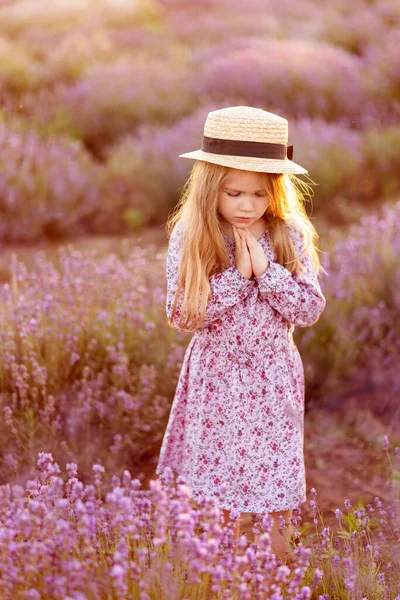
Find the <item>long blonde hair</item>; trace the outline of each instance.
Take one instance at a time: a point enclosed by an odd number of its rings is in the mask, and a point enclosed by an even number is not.
[[[187,331],[194,331],[202,324],[210,294],[210,277],[230,267],[228,250],[221,225],[221,216],[218,210],[219,192],[231,169],[223,166],[197,160],[185,184],[179,201],[166,222],[167,233],[169,237],[177,223],[184,222],[186,233],[181,254],[178,273],[179,279],[171,314],[168,322],[172,328],[180,294],[184,291],[179,324]],[[316,244],[319,237],[305,210],[303,190],[309,190],[310,186],[293,175],[266,173],[259,172],[260,179],[264,185],[270,202],[264,217],[273,249],[278,263],[286,267],[290,272],[300,274],[302,270],[302,266],[298,258],[285,223],[302,230],[317,274],[322,270]],[[181,319],[186,310],[186,320]]]

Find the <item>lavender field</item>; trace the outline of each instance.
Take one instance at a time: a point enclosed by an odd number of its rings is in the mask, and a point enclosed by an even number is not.
[[[178,201],[179,191],[191,167],[177,155],[200,145],[204,119],[211,109],[238,104],[260,106],[290,119],[289,142],[295,146],[295,159],[306,166],[315,185],[312,215],[332,226],[357,221],[363,211],[372,211],[399,195],[399,140],[400,56],[399,6],[397,0],[381,0],[376,2],[335,0],[320,6],[311,0],[302,0],[295,6],[288,0],[276,4],[270,0],[182,2],[178,0],[55,0],[45,12],[37,0],[3,0],[0,6],[1,89],[0,138],[0,187],[1,209],[0,240],[27,241],[86,233],[120,233],[146,225],[158,225],[165,222],[169,209]]]
[[[37,0],[3,0],[0,4],[0,320],[0,599],[20,600],[227,599],[400,600],[400,268],[400,6],[396,0],[315,3],[311,1],[229,0],[55,0],[45,7]],[[314,192],[307,209],[320,235],[321,261],[327,273],[320,281],[328,304],[317,324],[294,332],[306,375],[306,431],[307,503],[293,515],[295,564],[281,564],[271,552],[268,517],[260,518],[253,529],[244,517],[238,551],[233,546],[233,529],[222,525],[222,514],[208,497],[198,504],[191,500],[184,480],[168,472],[162,481],[155,477],[156,462],[189,336],[169,328],[166,320],[165,223],[193,166],[177,155],[200,147],[204,120],[210,110],[241,104],[257,106],[289,119],[289,143],[294,145],[294,160],[307,167]]]

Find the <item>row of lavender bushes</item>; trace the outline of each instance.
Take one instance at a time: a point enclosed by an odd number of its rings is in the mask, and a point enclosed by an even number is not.
[[[321,282],[328,301],[323,315],[313,327],[297,330],[297,340],[299,348],[306,358],[305,370],[309,397],[314,396],[317,404],[341,401],[342,395],[353,395],[368,398],[369,407],[382,416],[399,419],[398,400],[400,385],[398,358],[400,353],[400,272],[398,261],[400,250],[400,202],[385,205],[379,213],[362,217],[360,223],[353,226],[345,233],[335,229],[331,235],[332,250],[321,255],[322,263],[328,274]]]
[[[38,11],[34,0],[17,1],[0,9],[1,32],[0,241],[25,241],[90,232],[117,233],[144,225],[161,224],[176,201],[193,161],[177,158],[180,153],[200,147],[204,120],[210,110],[236,104],[256,105],[289,118],[290,143],[295,145],[294,160],[306,166],[316,184],[312,212],[334,225],[357,220],[365,208],[375,208],[399,191],[398,123],[400,92],[398,41],[398,13],[395,0],[375,1],[373,8],[364,0],[353,3],[351,13],[343,0],[331,7],[303,0],[294,9],[287,3],[270,3],[254,0],[248,3],[207,1],[200,6],[178,0],[148,0],[135,3],[108,1],[54,2],[45,15]]]
[[[109,471],[116,464],[140,466],[142,459],[158,453],[189,336],[167,327],[165,311],[165,254],[152,245],[142,248],[121,243],[121,253],[99,257],[94,250],[82,252],[70,247],[60,248],[53,263],[39,252],[31,269],[14,259],[10,266],[10,281],[0,286],[0,405],[2,417],[0,421],[0,482],[17,480],[29,472],[33,455],[44,447],[58,460],[81,458],[80,469],[85,476],[93,459],[100,460]],[[322,263],[330,275],[321,282],[328,304],[318,322],[311,328],[297,328],[295,333],[306,371],[308,401],[317,398],[320,405],[353,389],[358,396],[365,390],[379,389],[377,409],[394,418],[398,403],[399,376],[398,372],[400,288],[398,261],[400,238],[400,202],[384,208],[381,215],[365,218],[346,235],[335,234],[329,251],[322,256]]]
[[[309,505],[312,516],[311,524],[303,524],[301,506],[293,510],[294,533],[290,540],[294,562],[289,566],[278,561],[271,547],[270,531],[272,520],[269,515],[258,515],[253,532],[259,536],[255,543],[249,543],[245,533],[240,536],[237,548],[233,544],[232,520],[225,528],[220,510],[213,499],[204,497],[193,503],[189,488],[181,476],[175,480],[171,470],[167,468],[160,479],[150,481],[150,490],[142,491],[139,479],[133,479],[129,471],[121,467],[108,470],[97,461],[91,466],[95,476],[86,483],[78,476],[79,464],[65,462],[65,476],[50,452],[39,452],[32,478],[21,484],[0,485],[0,595],[5,600],[38,600],[45,598],[68,600],[126,599],[141,600],[183,598],[187,600],[285,600],[366,600],[371,599],[400,600],[400,556],[398,540],[400,532],[400,497],[394,484],[400,473],[400,447],[390,448],[388,436],[383,436],[382,445],[390,467],[388,478],[389,498],[384,504],[378,495],[369,504],[359,500],[355,506],[345,497],[342,509],[335,507],[336,526],[325,526],[317,501],[317,490],[312,487]],[[284,534],[288,523],[282,517],[279,530]],[[224,495],[224,485],[220,485],[220,497]],[[231,517],[239,516],[232,510]]]
[[[353,3],[351,12],[344,0],[335,4],[335,10],[304,0],[293,10],[289,3],[277,4],[254,1],[244,7],[238,2],[196,4],[147,0],[130,5],[125,2],[111,6],[109,1],[54,3],[45,16],[36,10],[34,0],[25,0],[3,7],[0,13],[3,52],[2,87],[4,92],[19,98],[32,116],[45,115],[44,122],[61,107],[67,108],[78,125],[96,137],[96,127],[108,127],[109,117],[121,120],[129,128],[144,120],[167,121],[192,111],[204,101],[204,96],[215,93],[219,98],[229,88],[237,94],[281,106],[286,111],[330,120],[343,117],[363,118],[376,116],[375,98],[388,108],[388,99],[398,97],[399,78],[397,71],[398,8],[395,0],[379,0],[372,7],[364,0]],[[36,94],[47,94],[51,103],[36,103]],[[122,130],[116,127],[102,137],[119,136]],[[119,103],[120,115],[112,110],[114,103]]]
[[[103,162],[96,161],[79,140],[71,140],[63,136],[49,136],[27,129],[20,120],[0,124],[0,239],[5,242],[28,241],[89,233],[118,233],[148,225],[158,225],[166,220],[171,207],[176,203],[193,162],[179,158],[179,154],[201,146],[199,135],[208,111],[219,107],[213,103],[168,128],[142,124],[134,134],[124,136],[108,150]],[[308,205],[312,216],[332,226],[347,224],[358,220],[366,211],[371,212],[400,192],[399,127],[394,125],[364,130],[350,130],[342,125],[304,117],[291,124],[291,139],[295,148],[294,160],[306,166],[314,183],[314,196]]]
[[[135,56],[118,56],[112,61],[96,64],[84,71],[76,81],[55,83],[39,90],[20,92],[20,106],[13,106],[5,101],[5,107],[25,115],[33,120],[32,125],[49,133],[64,133],[81,139],[100,157],[105,147],[115,142],[128,131],[134,131],[140,124],[171,125],[209,103],[240,102],[273,109],[292,119],[302,118],[323,119],[328,122],[341,121],[349,127],[359,129],[387,122],[395,122],[399,81],[395,69],[398,59],[394,52],[387,52],[385,60],[370,47],[362,58],[321,41],[290,39],[264,39],[242,38],[238,43],[222,42],[220,46],[198,49],[180,60],[165,57],[148,60]],[[393,32],[386,39],[388,51],[399,39]]]

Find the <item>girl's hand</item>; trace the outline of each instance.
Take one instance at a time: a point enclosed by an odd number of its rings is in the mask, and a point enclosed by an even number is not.
[[[248,230],[243,230],[243,236],[245,240],[246,245],[249,251],[252,267],[253,274],[257,277],[265,273],[265,272],[269,266],[269,262],[265,255],[264,250],[259,242],[255,238]]]
[[[235,260],[236,268],[240,271],[242,275],[248,279],[250,279],[252,275],[252,265],[249,250],[244,235],[240,235],[238,229],[232,226],[235,242]]]

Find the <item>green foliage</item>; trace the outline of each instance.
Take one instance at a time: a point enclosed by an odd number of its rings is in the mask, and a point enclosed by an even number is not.
[[[140,229],[143,225],[144,221],[142,212],[133,208],[127,208],[123,213],[122,218],[127,225],[128,225],[130,229],[135,230]]]

